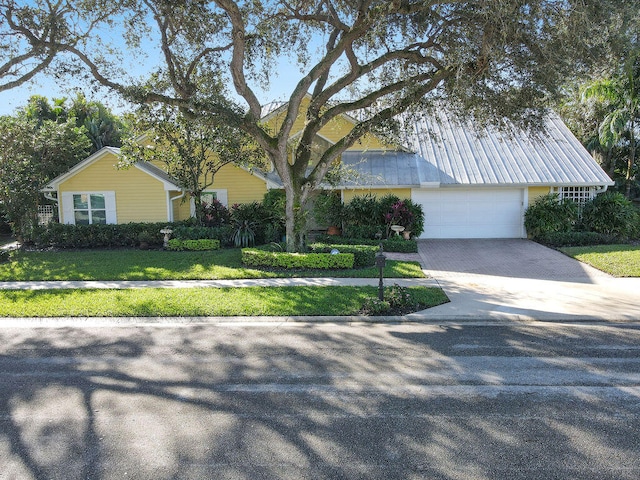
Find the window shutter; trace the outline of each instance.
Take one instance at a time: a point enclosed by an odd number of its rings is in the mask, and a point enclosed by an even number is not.
[[[219,189],[221,190],[216,190],[216,192],[217,200],[221,203],[226,207],[228,207],[228,200],[227,189]]]
[[[111,191],[109,192],[104,192],[105,201],[106,219],[106,224],[117,224],[116,203],[115,196],[115,192]]]
[[[62,192],[62,208],[64,223],[67,224],[75,224],[75,220],[73,204],[73,192]]]

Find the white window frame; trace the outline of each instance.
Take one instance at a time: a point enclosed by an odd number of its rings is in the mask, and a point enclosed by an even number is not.
[[[223,205],[228,208],[228,198],[227,189],[207,189],[202,192],[202,195],[213,194],[215,199],[219,201]],[[192,197],[190,200],[190,214],[193,218],[195,215],[195,202]]]
[[[75,219],[75,214],[76,210],[74,204],[74,195],[89,195],[89,224],[93,224],[91,210],[90,201],[91,195],[101,195],[104,197],[105,205],[105,209],[106,224],[116,224],[117,220],[116,211],[115,192],[111,191],[74,191],[70,192],[62,192],[62,205],[64,220],[64,224],[76,224]]]

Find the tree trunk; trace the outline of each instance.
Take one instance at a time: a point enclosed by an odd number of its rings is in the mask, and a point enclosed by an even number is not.
[[[305,206],[306,202],[303,197],[301,189],[294,184],[285,184],[284,188],[286,196],[285,208],[286,222],[286,246],[287,252],[303,252],[305,249],[306,223]]]
[[[631,189],[634,177],[635,177],[634,173],[636,150],[636,143],[634,131],[635,127],[635,122],[631,122],[630,135],[630,151],[627,165],[626,184],[626,192],[625,194],[626,198],[631,199]]]

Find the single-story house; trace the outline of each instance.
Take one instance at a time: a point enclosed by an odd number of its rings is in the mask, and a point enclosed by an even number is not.
[[[469,121],[461,121],[442,111],[408,123],[402,149],[388,147],[375,137],[368,136],[341,156],[342,163],[357,172],[356,179],[330,188],[339,189],[345,202],[357,195],[368,193],[383,195],[389,193],[421,203],[425,214],[425,230],[421,238],[521,238],[526,236],[523,224],[525,210],[538,196],[557,191],[562,197],[584,202],[614,183],[558,117],[549,116],[544,133],[534,137],[522,131],[509,135],[498,129],[478,127]],[[42,190],[46,197],[57,201],[60,222],[69,224],[178,221],[194,214],[186,192],[158,165],[141,162],[125,170],[117,169],[119,149],[105,147],[47,184]],[[275,172],[250,171],[234,165],[226,165],[216,175],[214,183],[207,195],[227,205],[261,200],[268,189],[282,188],[281,181]],[[345,115],[332,124],[325,126],[318,136],[318,146],[333,144],[358,121]],[[283,113],[281,108],[270,108],[264,120],[277,122]]]

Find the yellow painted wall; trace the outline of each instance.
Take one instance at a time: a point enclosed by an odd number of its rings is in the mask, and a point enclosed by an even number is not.
[[[236,203],[249,203],[255,201],[261,202],[267,190],[266,186],[266,182],[243,169],[231,164],[222,167],[217,173],[214,178],[214,183],[206,188],[209,190],[227,190],[227,207],[229,208]],[[187,194],[184,201],[182,199],[174,201],[174,218],[176,221],[190,219],[191,213],[190,196]],[[172,197],[178,194],[178,192],[172,192]]]
[[[407,188],[401,189],[390,189],[355,189],[343,190],[342,193],[343,203],[348,203],[356,196],[361,196],[365,195],[370,194],[377,197],[381,197],[388,194],[392,194],[395,195],[401,199],[411,199],[411,189]]]
[[[134,167],[124,170],[117,170],[114,166],[117,162],[117,157],[111,153],[106,153],[96,161],[59,185],[59,199],[63,192],[115,191],[117,223],[140,222],[158,222],[167,221],[167,212],[166,193],[161,182]],[[61,222],[64,223],[65,219],[61,217]]]
[[[346,118],[339,116],[322,128],[318,133],[323,137],[334,143],[338,142],[342,138],[354,127],[354,123]],[[372,135],[366,134],[349,149],[352,150],[383,150],[392,148],[382,142]],[[301,103],[300,111],[294,123],[292,130],[293,136],[297,132],[301,131],[304,127],[306,110],[310,101],[306,97]],[[286,109],[282,110],[268,119],[267,124],[277,131],[284,120],[286,113]]]
[[[533,204],[534,203],[536,199],[549,193],[550,193],[550,187],[529,187],[528,190],[528,204],[529,206]]]
[[[263,197],[267,190],[266,182],[243,169],[232,164],[228,164],[221,168],[215,176],[213,185],[208,188],[215,189],[227,189],[228,197],[228,208],[235,203],[247,203],[255,201],[262,201]]]

